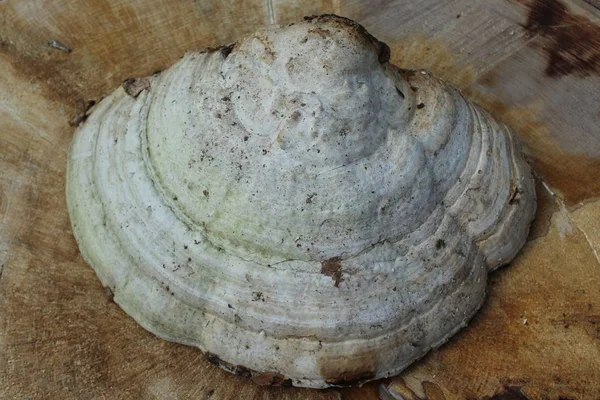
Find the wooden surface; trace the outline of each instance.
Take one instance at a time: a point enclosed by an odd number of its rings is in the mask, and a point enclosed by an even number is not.
[[[484,1],[454,0],[294,1],[290,0],[198,1],[99,0],[86,2],[0,0],[0,399],[117,399],[122,398],[177,399],[376,399],[378,382],[359,388],[319,391],[290,388],[264,388],[215,368],[196,349],[163,341],[143,330],[119,309],[81,258],[71,232],[64,196],[66,154],[74,129],[67,124],[78,111],[77,101],[101,98],[129,77],[146,75],[169,66],[187,50],[227,43],[270,22],[287,23],[311,13],[332,12],[356,19],[392,48],[392,60],[404,67],[425,68],[448,81],[515,127],[538,174],[539,212],[527,244],[515,261],[491,276],[487,302],[468,328],[392,381],[415,399],[600,399],[600,111],[600,12],[597,0],[490,0]],[[73,49],[69,53],[47,46],[53,39]]]

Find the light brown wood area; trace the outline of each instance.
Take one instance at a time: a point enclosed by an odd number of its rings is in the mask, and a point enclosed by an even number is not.
[[[13,399],[340,399],[377,399],[378,382],[355,388],[318,391],[293,388],[260,387],[250,381],[229,374],[211,365],[199,350],[163,341],[142,329],[115,304],[78,253],[66,209],[64,189],[67,150],[75,129],[68,123],[79,111],[78,101],[98,100],[129,78],[147,75],[169,66],[188,50],[228,43],[269,23],[288,23],[312,13],[332,12],[355,19],[392,48],[392,60],[405,68],[425,68],[450,82],[516,129],[540,178],[538,186],[539,211],[527,245],[511,265],[491,275],[487,302],[467,329],[390,382],[409,399],[600,399],[600,145],[600,5],[597,0],[420,0],[327,1],[257,0],[229,1],[207,0],[108,0],[86,1],[36,0],[0,0],[0,398]],[[71,49],[70,53],[47,45],[51,39]]]

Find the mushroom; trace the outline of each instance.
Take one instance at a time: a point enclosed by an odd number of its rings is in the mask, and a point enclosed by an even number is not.
[[[352,20],[325,14],[283,27],[270,27],[227,47],[188,54],[161,74],[131,80],[102,100],[76,132],[68,158],[67,198],[73,229],[82,254],[123,310],[145,328],[164,339],[199,347],[213,363],[234,373],[252,378],[259,383],[321,388],[347,385],[395,375],[463,328],[483,303],[488,273],[513,259],[525,241],[536,206],[532,175],[511,130],[442,81],[423,71],[405,71],[389,63],[390,49]]]

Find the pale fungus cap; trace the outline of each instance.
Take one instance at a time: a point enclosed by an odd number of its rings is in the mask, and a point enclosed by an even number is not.
[[[148,78],[132,80],[102,100],[76,134],[69,154],[67,196],[74,232],[83,255],[122,308],[145,328],[165,339],[200,347],[216,365],[266,384],[285,384],[319,388],[355,383],[395,375],[465,326],[484,300],[488,272],[511,260],[525,241],[536,206],[532,175],[510,130],[445,83],[421,71],[404,71],[388,63],[389,48],[349,19],[321,15],[290,26],[269,28],[231,45],[213,51],[188,53],[170,69]]]

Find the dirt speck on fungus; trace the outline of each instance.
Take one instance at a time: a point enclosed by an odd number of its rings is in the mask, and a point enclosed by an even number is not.
[[[232,51],[235,45],[235,43],[234,43],[220,47],[220,51],[223,58],[226,59]]]
[[[148,78],[128,78],[123,83],[123,87],[126,93],[130,96],[137,98],[142,91],[150,88],[150,82]]]
[[[89,115],[89,111],[91,107],[95,105],[96,102],[94,100],[90,100],[86,101],[80,98],[77,102],[77,112],[75,116],[69,121],[69,125],[74,127],[78,126],[86,120]]]
[[[383,64],[389,61],[391,54],[390,47],[385,43],[380,41],[373,36],[360,24],[350,19],[333,14],[324,14],[320,15],[315,15],[304,17],[304,21],[310,21],[327,22],[335,24],[342,25],[347,28],[352,28],[351,32],[359,39],[369,42],[373,45],[378,56],[378,61]]]
[[[342,279],[341,258],[339,257],[334,257],[321,262],[322,267],[321,268],[321,273],[332,278],[335,283],[335,287],[339,287],[339,284]]]

